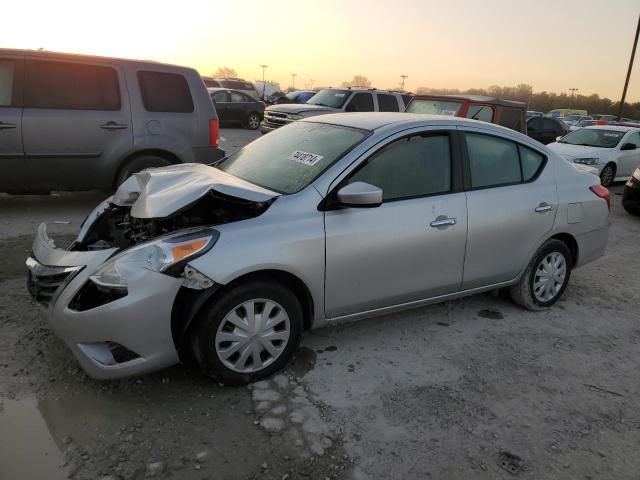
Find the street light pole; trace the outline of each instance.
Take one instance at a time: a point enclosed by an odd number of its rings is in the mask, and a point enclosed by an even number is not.
[[[406,78],[408,78],[408,76],[404,74],[403,74],[399,76],[401,77],[400,91],[404,91],[405,81]]]
[[[571,93],[571,99],[573,100],[575,92],[576,92],[580,89],[576,88],[569,88],[569,90]]]
[[[639,36],[640,30],[640,14],[638,20],[638,24],[636,30],[635,37],[632,49],[631,57],[629,63],[627,74],[623,90],[622,98],[620,104],[618,112],[617,120],[621,121],[622,117],[623,109],[629,82],[632,70],[635,54]]]
[[[266,87],[265,78],[265,71],[267,67],[268,69],[268,65],[263,64],[259,66],[262,68],[262,73],[263,89],[263,93],[262,98],[264,101],[265,97],[265,91]]]
[[[291,73],[292,79],[292,88],[295,89],[295,77],[298,75],[295,73]]]

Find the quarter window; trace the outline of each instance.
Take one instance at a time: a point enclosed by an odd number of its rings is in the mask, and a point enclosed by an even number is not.
[[[377,186],[383,190],[383,200],[387,201],[443,193],[450,191],[451,185],[451,168],[449,138],[446,134],[425,136],[414,136],[399,140],[384,148],[369,159],[366,164],[351,176],[348,183],[364,182]]]
[[[377,94],[379,109],[379,111],[384,112],[399,112],[398,102],[395,96],[386,94]]]
[[[367,112],[374,111],[373,96],[369,93],[356,93],[352,98],[346,109],[347,112]]]
[[[492,122],[493,116],[493,109],[488,106],[475,105],[471,105],[467,112],[467,118],[488,122]]]
[[[31,108],[67,109],[90,110],[120,110],[120,97],[119,84],[116,70],[110,67],[74,63],[33,60],[26,60],[26,75],[24,107]]]
[[[0,60],[0,107],[5,106],[13,106],[13,99],[15,63],[12,61],[4,60]]]
[[[139,82],[144,106],[146,111],[153,112],[189,113],[194,111],[194,106],[188,84],[184,76],[177,74],[161,72],[143,71],[139,71],[137,74]]]
[[[507,185],[530,181],[537,175],[544,163],[544,156],[526,147],[518,145],[511,141],[487,135],[468,133],[465,136],[469,161],[472,188],[480,188]]]

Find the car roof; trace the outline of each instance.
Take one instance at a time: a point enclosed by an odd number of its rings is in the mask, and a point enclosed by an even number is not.
[[[241,90],[229,88],[219,87],[207,87],[207,91],[210,93],[214,93],[220,91],[236,92],[245,94],[245,92],[241,91]]]
[[[449,94],[437,95],[425,94],[427,95],[416,95],[412,98],[416,100],[433,98],[442,99],[453,99],[466,101],[470,102],[490,104],[504,106],[520,108],[526,108],[526,104],[522,102],[501,99],[493,97],[478,95],[453,95]]]
[[[500,129],[504,128],[491,123],[457,117],[438,115],[405,113],[399,112],[361,112],[359,113],[340,113],[319,115],[300,120],[304,122],[321,123],[330,124],[372,131],[393,124],[413,124],[417,122],[427,123],[433,125],[442,125],[477,126],[480,124],[483,126],[491,126]]]
[[[51,58],[76,61],[114,61],[120,63],[124,63],[135,64],[141,66],[146,65],[153,66],[164,65],[182,69],[195,70],[191,67],[189,67],[148,60],[142,60],[92,55],[71,53],[60,52],[40,50],[18,49],[6,49],[0,48],[0,55],[4,54],[37,57],[44,59]]]
[[[605,124],[607,125],[595,125],[584,127],[582,128],[591,129],[603,129],[615,131],[619,131],[626,132],[631,131],[640,130],[640,126],[636,127],[629,126],[615,125]]]

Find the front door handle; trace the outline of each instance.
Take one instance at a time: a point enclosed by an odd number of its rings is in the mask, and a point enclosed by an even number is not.
[[[99,126],[102,128],[108,130],[113,130],[124,129],[128,128],[126,124],[120,124],[113,121],[110,121],[106,123]]]
[[[456,224],[457,223],[455,218],[449,218],[445,216],[438,216],[435,220],[430,223],[430,226],[435,228],[451,226]]]
[[[535,209],[535,212],[540,213],[542,213],[553,210],[553,205],[551,205],[545,202],[541,202]]]
[[[15,128],[18,126],[14,123],[10,123],[0,122],[0,129],[10,129]]]

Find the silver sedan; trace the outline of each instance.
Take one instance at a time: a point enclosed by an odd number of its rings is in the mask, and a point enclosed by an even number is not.
[[[594,175],[576,168],[544,146],[519,133],[487,123],[451,117],[385,113],[327,115],[293,123],[259,139],[213,166],[186,164],[144,171],[133,176],[86,218],[75,242],[67,249],[56,249],[41,224],[33,246],[33,255],[27,260],[30,292],[49,307],[51,326],[93,378],[115,378],[153,371],[181,361],[194,361],[205,373],[229,384],[246,383],[269,375],[285,366],[305,330],[424,305],[489,290],[508,289],[515,302],[530,310],[549,308],[562,296],[573,269],[602,256],[607,241],[609,221],[609,193]]]

